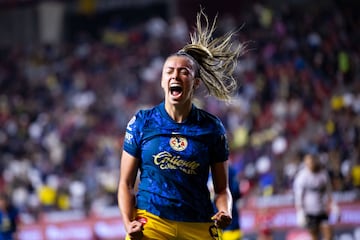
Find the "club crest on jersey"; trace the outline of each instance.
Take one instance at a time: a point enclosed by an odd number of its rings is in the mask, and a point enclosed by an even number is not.
[[[187,139],[181,136],[173,136],[172,138],[171,136],[169,143],[172,149],[174,149],[176,151],[182,151],[186,149],[188,145]]]

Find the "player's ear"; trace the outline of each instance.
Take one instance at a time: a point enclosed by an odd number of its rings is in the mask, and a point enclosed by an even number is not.
[[[198,88],[199,86],[201,81],[200,78],[195,78],[193,88],[194,90]]]

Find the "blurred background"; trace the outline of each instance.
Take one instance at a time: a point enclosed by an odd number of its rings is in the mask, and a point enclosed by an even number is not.
[[[11,203],[19,212],[18,239],[122,239],[124,232],[116,200],[122,142],[127,122],[138,109],[155,105],[163,99],[160,83],[161,66],[168,54],[178,51],[189,39],[200,5],[212,20],[217,13],[218,26],[216,35],[240,28],[236,41],[248,43],[248,51],[241,58],[235,73],[240,85],[236,98],[228,105],[200,93],[196,101],[199,106],[220,117],[228,131],[231,149],[230,164],[236,169],[242,196],[238,203],[241,223],[246,239],[253,239],[264,223],[274,229],[275,239],[295,239],[298,233],[293,206],[292,182],[301,165],[304,152],[317,152],[330,174],[335,198],[340,203],[342,221],[334,225],[337,237],[346,236],[350,239],[360,239],[360,94],[360,19],[358,14],[360,2],[355,0],[331,1],[288,0],[248,1],[224,0],[220,1],[176,0],[80,0],[75,1],[0,0],[0,190],[8,195]]]

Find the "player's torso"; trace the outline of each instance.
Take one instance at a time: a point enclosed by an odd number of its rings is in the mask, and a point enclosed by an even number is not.
[[[316,174],[308,172],[304,177],[304,179],[305,185],[304,183],[305,189],[306,191],[311,193],[311,192],[319,194],[321,194],[325,193],[327,184],[328,184],[327,181],[328,180],[326,176],[323,172],[316,173]]]
[[[160,125],[153,122],[144,128],[141,143],[141,154],[142,166],[152,166],[160,170],[172,170],[173,173],[176,172],[188,175],[196,175],[200,174],[202,170],[206,170],[209,166],[210,162],[210,150],[212,138],[210,131],[205,129],[198,129],[198,127],[192,126],[173,124]]]
[[[138,203],[141,208],[149,211],[157,215],[161,215],[175,220],[196,221],[206,221],[212,213],[212,208],[206,183],[208,178],[210,165],[214,162],[214,153],[216,147],[215,140],[220,134],[219,130],[212,120],[197,116],[196,111],[183,123],[176,123],[162,112],[156,109],[143,115],[142,121],[139,125],[141,126],[141,133],[138,142],[140,150],[141,171],[138,198]]]

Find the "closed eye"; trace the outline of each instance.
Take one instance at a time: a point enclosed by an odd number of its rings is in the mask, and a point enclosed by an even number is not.
[[[190,74],[190,71],[186,68],[183,68],[179,69],[179,74],[184,75],[186,76]],[[173,74],[175,70],[174,68],[167,68],[165,72],[167,74]]]

